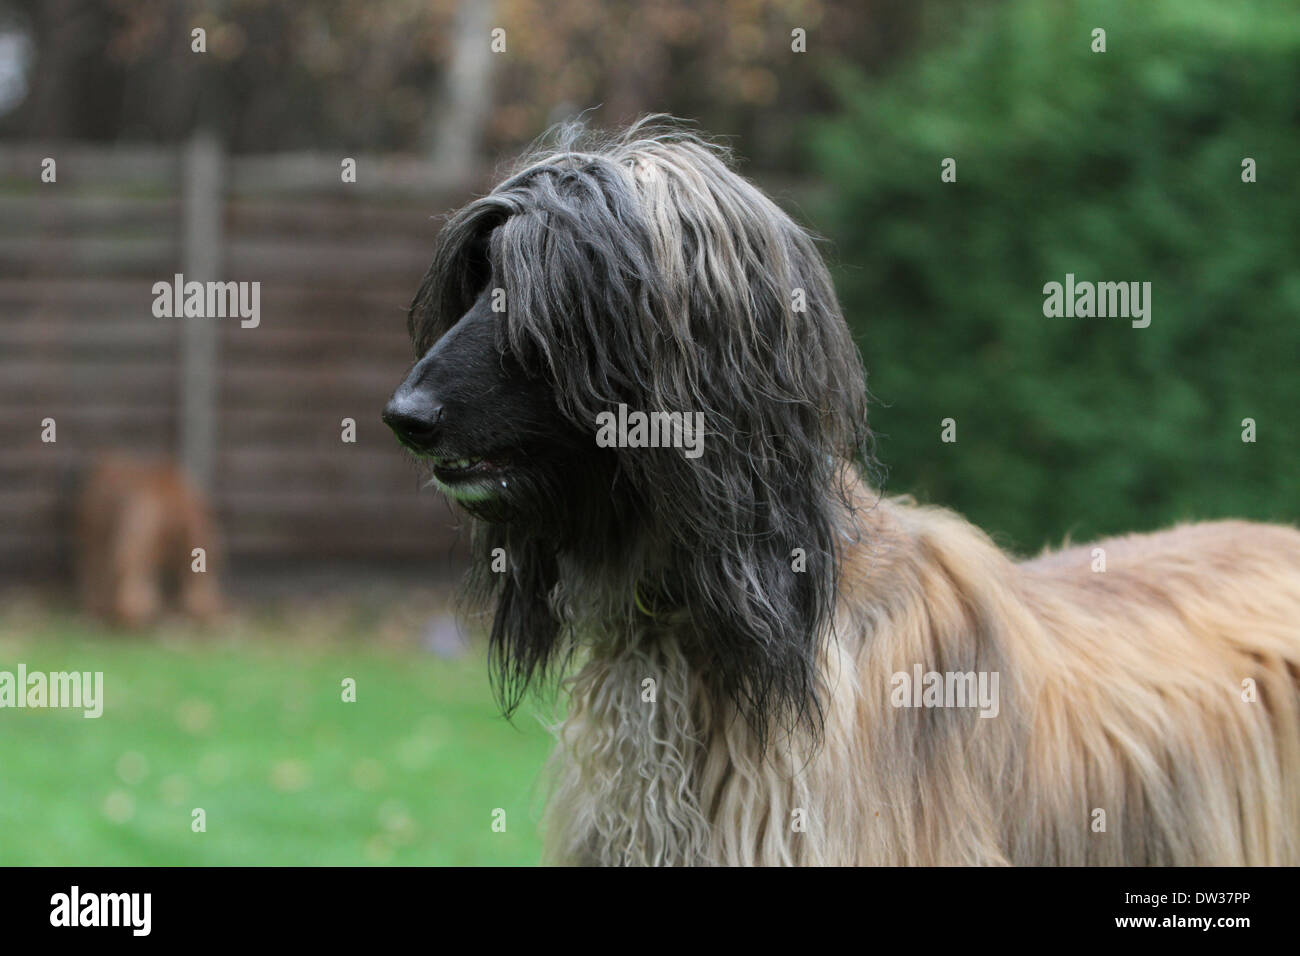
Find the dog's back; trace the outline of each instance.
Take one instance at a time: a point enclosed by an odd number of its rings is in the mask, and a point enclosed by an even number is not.
[[[1121,536],[1021,564],[1023,592],[1051,643],[1032,658],[1040,670],[1034,739],[1043,752],[1027,766],[1045,772],[1049,750],[1072,756],[1045,773],[1037,786],[1061,793],[1063,809],[1069,801],[1089,803],[1089,813],[1110,808],[1106,832],[1092,832],[1062,861],[1190,864],[1296,864],[1300,856],[1300,531],[1282,526],[1230,521],[1181,526],[1163,533]]]
[[[886,501],[875,515],[861,555],[852,559],[845,597],[852,618],[884,622],[859,638],[857,726],[864,761],[912,761],[917,783],[880,790],[879,801],[909,808],[894,820],[904,840],[878,830],[866,844],[881,862],[1067,864],[1273,864],[1300,861],[1300,530],[1238,521],[1187,525],[1162,533],[1114,538],[1014,564],[980,531],[951,512]],[[985,721],[969,711],[887,712],[881,682],[916,663],[926,672],[999,671],[1001,700],[997,717]],[[939,802],[928,797],[937,786],[955,798]]]

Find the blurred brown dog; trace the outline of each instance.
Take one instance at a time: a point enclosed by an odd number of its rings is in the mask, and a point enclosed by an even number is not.
[[[163,462],[144,462],[111,455],[98,461],[89,472],[77,502],[75,532],[76,563],[82,604],[87,611],[122,627],[139,627],[154,621],[162,612],[165,597],[174,591],[184,615],[207,622],[219,612],[221,602],[214,569],[216,553],[215,527],[207,501],[176,466]],[[200,564],[194,549],[203,548],[203,570],[195,570]]]

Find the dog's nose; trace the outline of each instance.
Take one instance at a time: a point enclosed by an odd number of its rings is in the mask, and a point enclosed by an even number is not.
[[[444,410],[441,405],[415,399],[412,395],[399,390],[388,403],[381,418],[405,444],[422,449],[430,449],[436,446]]]

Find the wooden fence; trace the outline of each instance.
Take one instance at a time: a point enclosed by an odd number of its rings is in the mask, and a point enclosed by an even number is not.
[[[306,562],[327,559],[445,561],[456,552],[452,516],[437,495],[419,488],[419,475],[378,419],[383,404],[412,360],[403,317],[431,253],[439,215],[465,199],[469,185],[442,182],[426,163],[411,159],[357,156],[357,183],[341,182],[341,157],[301,154],[260,157],[224,157],[215,144],[198,139],[177,150],[0,144],[0,577],[43,574],[56,565],[67,476],[102,450],[181,459],[210,488],[233,569],[261,561]],[[152,287],[179,272],[189,279],[260,282],[260,325],[243,329],[238,318],[179,319],[154,317]],[[55,159],[56,182],[40,181],[44,158]],[[345,417],[356,421],[356,442],[340,440]],[[41,440],[45,419],[55,420],[56,442]]]

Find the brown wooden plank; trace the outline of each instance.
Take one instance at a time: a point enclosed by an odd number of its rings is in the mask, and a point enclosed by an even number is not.
[[[179,153],[173,148],[162,146],[107,146],[100,144],[53,142],[46,143],[8,142],[0,153],[0,177],[33,184],[35,189],[71,191],[89,187],[122,191],[143,189],[162,194],[176,188],[179,183]],[[46,184],[39,181],[44,157],[56,159],[57,184]]]
[[[0,236],[0,271],[41,276],[89,275],[96,276],[125,274],[156,277],[170,276],[178,259],[178,244],[173,240],[162,238],[43,237],[33,240]]]
[[[138,277],[102,276],[75,276],[76,281],[70,281],[67,273],[55,277],[43,276],[20,277],[10,276],[0,277],[0,304],[7,309],[25,305],[38,304],[50,307],[90,305],[97,307],[95,314],[109,314],[116,309],[120,311],[142,304],[148,309],[152,304],[151,282]],[[153,281],[170,280],[171,274],[164,274]]]
[[[0,381],[0,395],[18,397],[30,393],[52,392],[67,398],[75,396],[80,401],[98,402],[107,394],[130,400],[150,399],[165,404],[171,404],[176,372],[168,361],[100,362],[82,362],[72,363],[50,359],[42,359],[18,363],[7,363],[4,377]]]
[[[0,275],[0,303],[25,301],[66,302],[102,302],[113,297],[126,303],[140,298],[152,304],[151,282],[145,284],[146,295],[140,296],[141,281],[138,277],[77,276],[75,282],[41,276],[21,277]],[[262,303],[296,304],[304,308],[325,309],[333,303],[342,302],[372,308],[381,308],[390,303],[395,292],[415,288],[403,283],[362,283],[343,289],[324,289],[315,283],[285,281],[272,284],[263,284]],[[157,277],[156,281],[172,281],[174,270]]]
[[[7,224],[7,232],[11,237],[58,231],[63,231],[83,235],[95,232],[117,234],[142,232],[155,238],[176,238],[180,207],[176,198],[170,196],[151,199],[63,192],[52,187],[21,195],[0,194],[0,220]]]
[[[395,440],[384,440],[381,447],[371,449],[340,445],[341,451],[289,446],[233,447],[227,442],[218,460],[217,472],[221,477],[222,487],[227,489],[284,486],[289,484],[362,491],[387,490],[405,493],[419,488],[427,479],[401,451]]]
[[[444,216],[460,203],[442,204],[435,199],[425,200],[419,199],[388,203],[362,202],[346,196],[335,198],[313,197],[308,200],[286,200],[272,197],[262,198],[255,201],[237,200],[226,203],[226,225],[230,235],[252,239],[258,238],[347,235],[377,235],[422,245],[427,254],[432,255],[434,241]]]
[[[49,357],[76,363],[88,360],[113,361],[127,353],[139,353],[134,360],[139,361],[146,355],[160,361],[173,361],[179,331],[176,324],[151,318],[147,321],[128,319],[87,320],[78,316],[28,314],[0,326],[0,368],[8,361],[19,360],[25,363]]]
[[[297,281],[311,280],[332,287],[364,282],[407,281],[415,289],[428,266],[431,250],[410,242],[373,236],[331,240],[321,240],[300,236],[296,239],[250,239],[232,236],[226,245],[225,276],[241,281],[259,281],[265,284],[284,280]],[[5,250],[0,244],[0,258]]]
[[[474,185],[451,180],[425,158],[414,155],[370,155],[347,151],[332,153],[310,151],[234,157],[231,163],[231,190],[234,195],[245,197],[267,195],[327,195],[365,198],[468,195]],[[342,183],[341,162],[344,157],[356,159],[358,176],[356,183]]]

